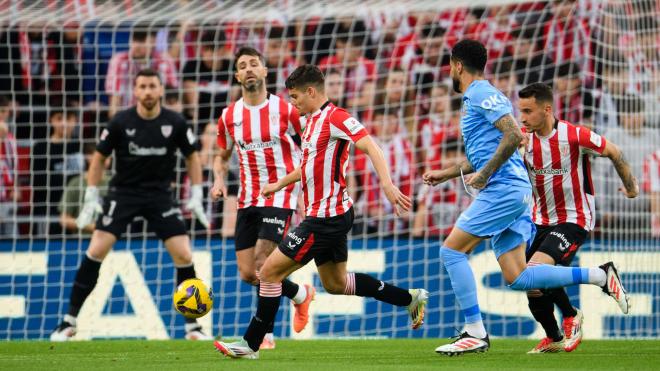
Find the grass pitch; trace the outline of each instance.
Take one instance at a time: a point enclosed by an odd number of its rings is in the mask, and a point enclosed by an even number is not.
[[[434,350],[436,346],[446,343],[447,339],[403,340],[325,340],[305,341],[277,340],[277,349],[260,352],[260,360],[234,360],[225,358],[215,350],[211,342],[120,340],[62,343],[18,341],[1,343],[0,348],[0,369],[9,370],[242,370],[380,370],[478,369],[519,370],[560,369],[637,370],[660,369],[660,341],[645,340],[613,341],[599,341],[587,340],[575,351],[570,353],[527,355],[527,351],[535,345],[535,341],[499,339],[493,340],[491,350],[484,354],[471,354],[452,358],[436,354]]]

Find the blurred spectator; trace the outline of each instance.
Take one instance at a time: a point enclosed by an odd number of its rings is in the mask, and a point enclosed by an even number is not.
[[[79,106],[82,98],[81,69],[81,47],[80,42],[82,33],[78,22],[73,21],[65,23],[63,30],[59,36],[57,41],[59,46],[57,59],[59,60],[61,65],[59,77],[63,82],[62,87],[63,97],[63,104],[70,106]]]
[[[401,118],[403,114],[403,107],[407,104],[408,94],[408,85],[406,72],[399,68],[395,67],[388,71],[386,75],[377,82],[376,93],[375,100],[372,107],[364,112],[361,119],[366,122],[372,121],[372,117],[373,110],[381,108],[387,107],[390,112]],[[403,126],[401,130],[407,130]]]
[[[16,226],[16,222],[10,219],[15,215],[16,207],[16,202],[20,200],[20,193],[16,189],[18,155],[17,154],[16,141],[10,130],[8,121],[10,109],[10,102],[4,95],[0,95],[0,236],[13,236],[17,233]]]
[[[15,71],[21,71],[21,56],[19,46],[19,34],[14,30],[4,25],[0,25],[0,94],[8,97],[22,90],[22,80],[16,77]]]
[[[328,69],[325,73],[325,92],[328,98],[331,102],[337,106],[342,107],[345,105],[343,103],[344,99],[344,84],[342,74],[338,70],[334,69]]]
[[[610,139],[618,145],[629,163],[634,174],[639,179],[643,179],[641,172],[646,158],[657,150],[660,139],[660,133],[657,129],[645,127],[644,103],[640,98],[634,95],[629,94],[620,98],[616,102],[620,126],[606,131],[603,136]],[[612,228],[612,232],[631,233],[627,237],[638,236],[643,232],[640,228],[646,229],[650,224],[650,204],[649,195],[642,192],[636,199],[628,199],[618,192],[620,183],[612,167],[601,168],[598,173],[603,184],[602,191],[602,202],[598,203],[603,211],[602,226],[606,229]]]
[[[419,171],[423,171],[430,153],[438,150],[432,147],[440,143],[439,141],[434,142],[435,138],[444,138],[450,135],[455,136],[460,135],[460,128],[455,120],[452,120],[451,94],[449,85],[441,83],[435,83],[431,90],[430,103],[430,112],[421,119],[418,123],[416,145],[417,163],[423,167]]]
[[[266,60],[266,65],[268,69],[268,73],[266,79],[267,87],[268,91],[281,95],[286,94],[284,82],[297,66],[297,64],[292,52],[290,40],[287,37],[285,28],[280,27],[274,27],[270,29],[266,43],[264,56]]]
[[[517,107],[517,78],[513,70],[512,63],[506,60],[499,60],[493,64],[492,77],[491,79],[493,86],[503,93],[508,97],[514,107]],[[517,117],[517,113],[514,108],[514,117]]]
[[[164,106],[166,108],[182,114],[184,111],[183,105],[180,98],[180,94],[179,89],[168,86],[165,87]]]
[[[135,75],[144,68],[152,68],[160,72],[163,84],[178,88],[179,84],[176,68],[172,60],[168,55],[153,51],[154,34],[138,26],[133,30],[128,51],[116,53],[109,62],[105,83],[105,90],[109,97],[109,117],[112,118],[117,111],[128,107],[134,104],[133,88]]]
[[[21,88],[19,91],[26,94],[19,94],[18,98],[21,104],[29,104],[33,106],[45,106],[49,104],[50,93],[59,90],[54,84],[58,66],[57,51],[55,46],[55,42],[45,24],[38,22],[30,25],[19,32],[18,38],[20,53],[20,78],[16,72],[11,73],[16,78],[21,82]]]
[[[365,38],[366,29],[362,21],[360,26],[357,20],[354,27],[347,27],[343,26],[338,30],[335,45],[335,54],[324,58],[319,63],[319,68],[325,71],[331,68],[341,70],[344,77],[345,87],[345,101],[347,109],[354,111],[359,111],[367,107],[372,101],[374,95],[376,75],[376,65],[374,61],[366,58],[363,54],[364,50]]]
[[[541,82],[551,84],[553,72],[548,66],[553,62],[545,52],[538,47],[539,43],[537,40],[539,36],[536,29],[531,27],[524,27],[513,31],[513,69],[517,76],[517,81],[519,85],[526,86],[532,83]]]
[[[555,105],[558,117],[577,125],[583,125],[591,127],[593,124],[593,100],[591,92],[586,88],[581,80],[581,72],[577,63],[567,62],[560,65],[554,80],[555,94]]]
[[[610,63],[606,64],[603,70],[603,85],[600,91],[597,91],[597,107],[594,128],[600,132],[604,132],[609,129],[617,127],[619,122],[616,104],[617,100],[624,96],[626,92],[627,72],[623,61],[620,62],[614,58]]]
[[[578,9],[576,0],[555,0],[549,2],[549,19],[546,21],[542,35],[545,37],[544,41],[544,53],[548,54],[556,64],[560,64],[569,61],[575,62],[585,74],[587,78],[591,76],[593,71],[590,66],[592,61],[589,57],[592,53],[591,46],[589,18]]]
[[[189,60],[193,58],[196,54],[195,42],[195,34],[191,30],[192,21],[174,22],[173,23],[161,28],[157,33],[155,37],[155,50],[160,53],[169,55],[177,67],[177,70]]]
[[[183,71],[184,97],[184,105],[187,116],[202,127],[209,122],[215,123],[228,103],[231,97],[232,83],[233,57],[226,44],[225,35],[223,31],[205,33],[202,37],[202,42],[199,59],[187,61]]]
[[[84,192],[87,186],[87,170],[85,173],[73,176],[67,182],[58,205],[58,209],[60,217],[59,221],[62,228],[68,232],[76,232],[79,230],[76,224],[76,219],[80,213],[83,204]],[[83,147],[83,153],[87,169],[97,146],[93,143],[86,143]],[[108,189],[108,183],[111,177],[109,172],[105,172],[101,180],[98,185],[100,197],[104,197],[107,193]],[[95,223],[91,223],[80,230],[84,233],[89,234],[95,230]],[[110,157],[106,162],[106,169],[110,167]]]
[[[644,166],[644,176],[641,190],[650,197],[651,209],[651,222],[650,226],[651,230],[651,235],[654,237],[660,237],[660,149],[651,154],[645,159]]]
[[[418,208],[415,215],[412,233],[414,237],[448,235],[461,212],[468,207],[471,201],[464,189],[460,176],[434,187],[423,185],[417,195],[417,202]],[[453,135],[449,136],[435,136],[429,160],[426,165],[426,170],[437,170],[453,166],[463,161],[465,157],[462,151],[462,139],[458,136]]]
[[[415,175],[413,152],[413,147],[403,132],[400,117],[396,112],[385,107],[375,109],[373,122],[370,126],[374,139],[382,150],[389,167],[393,183],[408,197],[412,197]],[[378,233],[382,235],[389,235],[402,232],[407,234],[409,216],[396,217],[391,205],[382,193],[377,174],[370,161],[368,161],[365,155],[360,153],[355,156],[354,164],[358,183],[363,186],[360,200],[358,201],[361,214],[370,218],[364,227],[368,233]]]
[[[648,126],[660,127],[660,50],[658,46],[660,45],[660,25],[656,16],[650,15],[644,15],[636,20],[634,36],[637,52],[630,60],[633,64],[632,68],[631,81],[634,85],[634,91],[638,92],[644,100],[646,105],[649,109],[645,112]]]
[[[431,74],[434,80],[439,80],[449,75],[449,60],[451,54],[445,39],[446,30],[437,23],[429,23],[421,27],[419,41],[417,45],[415,56],[410,60],[409,69],[411,74],[412,82],[418,84],[422,75],[427,74]]]
[[[33,198],[32,203],[34,215],[53,216],[52,222],[49,217],[46,222],[51,222],[46,233],[61,233],[59,222],[53,222],[60,219],[57,207],[62,195],[64,186],[72,176],[81,174],[84,170],[84,160],[79,140],[73,137],[78,125],[78,116],[76,111],[70,110],[65,111],[54,109],[50,112],[49,124],[51,128],[51,134],[49,138],[38,142],[34,145],[31,158],[32,162],[32,184]]]

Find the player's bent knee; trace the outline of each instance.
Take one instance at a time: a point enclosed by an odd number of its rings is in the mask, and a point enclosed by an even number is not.
[[[334,282],[323,282],[323,286],[326,292],[333,295],[343,295],[345,290],[345,285],[332,281]]]
[[[252,285],[256,285],[259,283],[259,279],[257,278],[256,271],[243,268],[239,265],[239,275],[242,281]]]
[[[544,296],[542,291],[537,289],[532,289],[534,290],[528,290],[527,293],[528,298],[536,298]]]

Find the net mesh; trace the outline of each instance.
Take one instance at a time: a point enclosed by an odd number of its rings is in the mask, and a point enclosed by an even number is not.
[[[489,48],[488,78],[516,104],[518,91],[531,82],[545,82],[554,85],[556,117],[592,128],[622,149],[641,185],[640,197],[630,201],[617,192],[621,182],[607,159],[594,160],[597,225],[578,255],[580,265],[596,265],[612,258],[619,263],[634,301],[633,315],[621,317],[613,304],[590,288],[569,288],[573,302],[585,311],[585,332],[588,337],[658,337],[660,296],[660,200],[660,57],[659,3],[655,1],[396,1],[186,1],[76,0],[0,1],[0,96],[0,152],[0,339],[46,338],[68,308],[69,289],[90,237],[71,224],[81,207],[85,161],[110,115],[131,105],[132,68],[148,65],[158,68],[167,84],[165,106],[181,111],[199,136],[208,190],[217,118],[227,104],[241,96],[233,75],[233,51],[246,44],[264,52],[268,69],[268,91],[287,97],[283,81],[298,64],[313,63],[325,70],[328,97],[360,119],[383,148],[395,183],[416,201],[414,212],[397,219],[381,193],[374,169],[360,153],[350,159],[350,192],[355,201],[356,221],[350,237],[349,270],[367,272],[404,287],[425,287],[432,293],[423,330],[410,331],[406,311],[368,299],[326,295],[311,264],[293,275],[293,281],[313,284],[321,291],[312,307],[312,323],[299,335],[290,330],[291,307],[285,302],[276,326],[276,336],[309,337],[450,337],[463,321],[438,253],[441,242],[471,200],[459,180],[431,189],[420,184],[423,171],[449,165],[463,157],[459,126],[461,98],[452,89],[448,61],[450,48],[461,38],[477,38]],[[172,260],[143,220],[137,219],[104,263],[98,286],[80,313],[78,338],[111,337],[182,338],[184,321],[174,314],[170,298],[176,281]],[[213,227],[208,233],[185,213],[193,237],[197,272],[216,291],[214,311],[202,323],[213,335],[239,336],[246,328],[256,303],[253,289],[239,279],[233,248],[235,197],[220,203],[205,202]],[[525,296],[505,288],[496,261],[486,246],[479,246],[470,259],[477,279],[480,302],[489,333],[498,336],[539,336],[539,330],[529,313]],[[177,174],[175,195],[184,201],[190,188],[183,161]],[[140,65],[110,63],[120,53],[146,53],[148,61]],[[237,161],[233,160],[229,186],[237,187]],[[130,41],[146,33],[145,43]]]

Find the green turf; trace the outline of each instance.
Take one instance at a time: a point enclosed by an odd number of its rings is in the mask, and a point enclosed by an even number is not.
[[[481,369],[582,369],[619,370],[660,369],[660,341],[586,341],[573,353],[530,355],[524,354],[536,343],[524,340],[494,340],[490,351],[485,354],[475,354],[451,358],[434,353],[435,347],[446,342],[445,338],[418,340],[327,340],[305,341],[278,340],[276,350],[261,352],[261,360],[236,360],[226,359],[216,352],[210,342],[120,340],[60,343],[40,342],[5,342],[0,345],[0,370],[95,370],[110,369],[133,370],[201,370],[215,369],[230,370],[331,370],[335,371],[352,370],[372,370]]]

